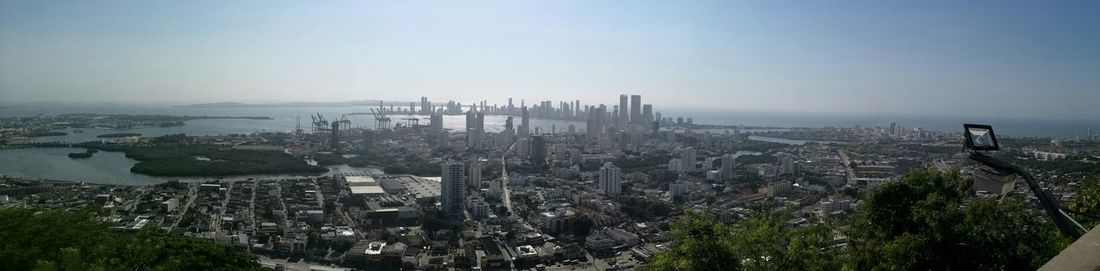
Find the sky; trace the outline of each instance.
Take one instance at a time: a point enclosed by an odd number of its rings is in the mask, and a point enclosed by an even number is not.
[[[970,115],[1062,119],[1100,119],[1100,1],[346,1],[0,1],[0,102],[200,102],[341,101],[374,99],[414,101],[425,95],[433,101],[506,103],[506,98],[616,104],[619,94],[638,94],[657,107],[863,114]]]

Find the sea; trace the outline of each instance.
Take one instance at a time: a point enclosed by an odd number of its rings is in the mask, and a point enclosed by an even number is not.
[[[230,117],[261,116],[273,118],[268,120],[252,119],[202,119],[187,121],[184,126],[168,127],[148,127],[129,129],[82,129],[80,133],[64,130],[68,135],[35,138],[40,142],[64,142],[75,143],[93,140],[100,134],[124,132],[139,133],[147,137],[181,133],[195,136],[273,132],[289,132],[299,127],[308,133],[311,129],[311,115],[319,114],[330,120],[347,118],[353,127],[375,128],[374,116],[365,113],[376,106],[255,107],[196,108],[164,103],[38,103],[10,104],[0,103],[0,118],[83,113],[116,114],[151,114]],[[819,127],[888,126],[893,123],[909,128],[948,132],[960,131],[963,123],[980,123],[993,125],[999,136],[1057,138],[1073,140],[1087,135],[1088,127],[1100,127],[1100,120],[1077,121],[915,116],[895,115],[835,115],[741,111],[735,110],[697,110],[674,108],[663,112],[663,116],[692,118],[695,124],[738,125],[758,127],[763,130],[782,130],[793,127]],[[124,157],[121,153],[101,152],[88,159],[69,159],[66,154],[83,150],[70,148],[34,148],[30,149],[0,150],[0,176],[96,183],[132,185],[148,185],[173,180],[195,181],[220,178],[165,178],[142,175],[128,172],[137,161]],[[544,133],[569,131],[571,125],[576,132],[584,132],[584,122],[531,118],[532,128]],[[444,117],[444,129],[462,131],[465,127],[465,115],[449,115]],[[506,116],[486,115],[485,129],[490,132],[503,130]],[[413,118],[428,124],[428,116],[390,114],[393,125]],[[221,179],[274,178],[301,177],[290,175],[251,175]],[[370,169],[333,166],[328,174],[355,171],[364,171]],[[805,142],[756,136],[756,140],[762,140],[790,144],[800,144]],[[1100,136],[1100,129],[1093,132]]]

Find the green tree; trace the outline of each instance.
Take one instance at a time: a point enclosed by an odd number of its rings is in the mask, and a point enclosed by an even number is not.
[[[733,227],[733,239],[732,243],[739,259],[743,259],[742,263],[744,268],[750,270],[839,270],[840,264],[837,251],[828,249],[834,233],[827,224],[820,224],[804,227],[785,226],[786,219],[791,216],[787,212],[777,213],[770,212],[765,207]]]
[[[883,186],[870,193],[850,230],[849,267],[858,270],[1011,270],[1034,269],[1055,255],[1066,243],[1043,217],[1031,213],[1026,201],[1016,196],[1007,196],[1001,200],[990,198],[967,198],[971,182],[961,178],[956,170],[945,174],[928,170],[915,170],[897,181]]]
[[[895,182],[884,185],[868,193],[863,205],[852,220],[843,224],[829,223],[814,223],[810,226],[791,227],[784,225],[790,214],[770,212],[765,208],[731,227],[706,216],[690,214],[675,221],[670,228],[675,240],[668,250],[657,255],[650,267],[656,270],[932,270],[1034,270],[1054,256],[1068,243],[1044,217],[1032,211],[1035,207],[1019,196],[1010,195],[1003,198],[975,198],[970,195],[970,182],[960,177],[956,171],[946,173],[917,169]],[[841,229],[850,239],[846,251],[833,250],[834,229]]]
[[[828,249],[834,232],[824,225],[801,227],[785,226],[785,218],[790,216],[787,212],[774,213],[765,206],[745,220],[730,226],[707,216],[691,213],[673,223],[672,232],[676,240],[669,250],[658,254],[651,267],[656,270],[833,270],[841,269],[840,252]]]
[[[706,216],[691,213],[673,223],[671,228],[672,234],[676,241],[668,250],[658,254],[650,266],[655,270],[681,270],[685,271],[708,270],[740,270],[740,262],[736,259],[730,239],[731,230],[726,225]]]
[[[0,209],[0,262],[4,270],[259,270],[259,265],[254,256],[249,253],[218,245],[207,240],[196,239],[168,233],[160,230],[144,230],[136,232],[119,232],[112,229],[111,225],[94,218],[90,214],[59,211],[42,211],[20,208]]]
[[[1089,229],[1096,226],[1100,220],[1100,174],[1082,181],[1083,186],[1077,193],[1069,203],[1068,209],[1075,214],[1074,219]]]

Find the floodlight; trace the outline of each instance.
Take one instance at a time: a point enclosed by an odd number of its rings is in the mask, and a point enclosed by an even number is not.
[[[988,151],[999,150],[999,146],[993,130],[990,125],[974,124],[964,124],[965,147],[972,150],[981,151]]]

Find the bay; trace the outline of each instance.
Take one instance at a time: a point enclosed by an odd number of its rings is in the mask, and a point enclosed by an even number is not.
[[[183,178],[169,177],[158,177],[133,173],[128,170],[139,161],[125,157],[124,153],[102,151],[95,153],[91,158],[75,159],[67,157],[68,153],[79,152],[85,152],[84,148],[26,148],[20,149],[0,150],[0,176],[15,177],[29,179],[39,179],[106,184],[129,185],[152,185],[166,182],[170,180],[191,181],[265,179],[285,179],[315,176],[324,176],[352,172],[365,172],[372,169],[352,167],[346,165],[330,166],[327,173],[315,175],[287,174],[257,175],[247,175],[223,177],[187,177]]]

